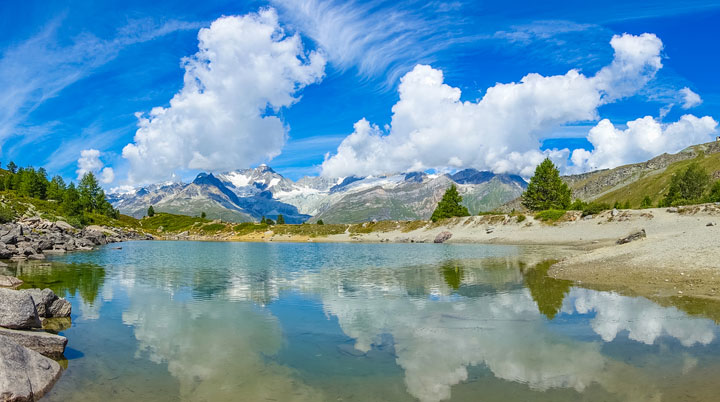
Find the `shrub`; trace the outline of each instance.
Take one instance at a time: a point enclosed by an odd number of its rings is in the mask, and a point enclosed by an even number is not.
[[[16,215],[14,211],[11,207],[4,205],[0,205],[0,223],[7,223],[12,221],[15,219]]]
[[[535,216],[535,218],[544,222],[552,221],[556,221],[565,215],[566,211],[565,210],[550,209],[538,212]]]
[[[720,179],[713,184],[713,185],[710,190],[710,192],[708,196],[708,201],[711,202],[720,202]]]
[[[675,173],[672,177],[669,189],[663,201],[663,206],[691,204],[699,202],[702,198],[710,182],[710,177],[706,171],[698,164],[693,162],[684,171]]]
[[[526,190],[522,196],[522,204],[529,209],[533,211],[554,209],[557,210],[566,209],[570,206],[571,196],[571,191],[566,183],[560,178],[558,170],[550,159],[546,158],[536,169],[534,175],[531,179]]]
[[[317,221],[317,225],[324,225],[324,223],[322,219],[321,219]]]
[[[653,204],[652,199],[648,196],[646,195],[641,202],[640,207],[642,209],[652,208]]]
[[[520,223],[526,220],[526,216],[524,214],[520,214],[518,215],[517,216],[517,222]]]
[[[605,203],[590,202],[582,211],[582,216],[594,215],[603,212],[603,211],[611,209],[609,205]]]
[[[587,205],[588,204],[579,199],[575,199],[568,209],[571,210],[578,211],[582,211]]]

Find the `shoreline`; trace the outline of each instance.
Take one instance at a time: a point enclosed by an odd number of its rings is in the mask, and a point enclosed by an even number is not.
[[[548,272],[549,277],[570,280],[578,284],[650,297],[697,297],[720,302],[720,206],[715,204],[704,204],[675,208],[657,208],[638,210],[614,210],[583,218],[580,212],[571,211],[555,223],[545,223],[528,216],[520,222],[516,215],[491,215],[454,218],[405,231],[405,227],[399,221],[394,228],[391,221],[384,229],[367,233],[345,233],[314,237],[308,235],[276,234],[271,230],[238,236],[157,236],[157,240],[182,240],[250,242],[390,243],[432,243],[440,233],[449,232],[452,236],[444,242],[451,244],[475,244],[531,246],[559,246],[570,247],[578,252],[552,266]],[[618,246],[617,240],[644,229],[648,237]]]

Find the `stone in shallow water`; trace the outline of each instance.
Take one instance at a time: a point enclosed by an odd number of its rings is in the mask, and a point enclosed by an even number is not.
[[[62,371],[58,363],[40,354],[22,346],[3,337],[0,337],[0,400],[7,401],[32,401],[40,399],[54,384],[60,376]]]
[[[4,338],[37,352],[48,357],[62,357],[67,343],[67,338],[47,332],[27,330],[15,330],[0,328],[0,338]]]
[[[16,329],[38,328],[41,326],[35,305],[31,296],[24,292],[15,290],[0,288],[0,327]]]
[[[10,276],[0,275],[0,287],[5,287],[14,288],[20,286],[23,282],[23,281],[17,278]]]

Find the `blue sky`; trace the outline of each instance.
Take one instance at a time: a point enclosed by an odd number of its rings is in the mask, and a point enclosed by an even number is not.
[[[105,184],[108,188],[170,178],[190,179],[199,171],[249,167],[265,162],[292,178],[323,173],[330,175],[376,174],[393,170],[451,170],[466,166],[524,174],[538,157],[550,156],[570,172],[638,161],[655,152],[673,152],[698,140],[714,138],[720,103],[720,44],[720,1],[653,2],[645,1],[601,2],[591,5],[574,2],[344,2],[310,1],[238,2],[206,0],[202,2],[126,1],[121,4],[87,1],[49,2],[3,2],[0,6],[0,161],[45,167],[52,173],[75,179],[83,150],[98,150],[86,154],[79,168],[102,173],[102,168],[112,167]],[[148,126],[148,140],[136,140],[139,118],[158,106],[171,110],[170,100],[184,89],[182,60],[198,53],[198,31],[209,28],[219,17],[251,15],[256,26],[272,26],[288,38],[297,37],[302,48],[295,52],[302,65],[287,78],[291,87],[271,88],[275,96],[288,95],[295,99],[264,103],[266,88],[241,83],[230,93],[220,93],[220,104],[243,128],[212,133],[213,125],[182,134],[184,159],[151,161],[164,140],[175,141],[174,125],[157,120]],[[571,68],[590,78],[612,63],[619,48],[610,44],[613,36],[626,34],[638,44],[641,33],[653,33],[659,40],[654,42],[662,67],[649,55],[636,72],[642,83],[598,91],[623,93],[580,110],[556,110],[565,118],[549,118],[558,99],[537,97],[535,104],[519,100],[512,108],[543,108],[541,124],[484,129],[488,117],[474,107],[505,115],[499,103],[483,106],[481,100],[496,83],[517,83],[528,74],[564,77]],[[448,102],[448,121],[420,121],[425,107],[438,110],[430,97],[453,93],[411,85],[413,77],[423,84],[441,71],[441,83],[461,91],[460,100]],[[232,27],[218,49],[237,45],[241,55],[257,40],[239,25]],[[461,149],[437,147],[437,138],[466,143],[481,156],[476,157]],[[190,137],[202,141],[210,137],[215,145],[203,148],[200,159],[187,150]],[[186,107],[172,116],[192,122],[206,111]],[[148,152],[122,156],[124,147],[132,143],[148,147]],[[258,11],[273,8],[277,22],[259,18]],[[261,116],[247,117],[242,108],[259,106]],[[535,119],[510,110],[504,119]],[[631,150],[619,157],[613,148],[618,143]],[[337,149],[351,133],[357,141]],[[429,143],[405,150],[406,142]],[[267,129],[281,136],[269,143]],[[404,95],[401,100],[401,81],[407,75]],[[235,67],[230,63],[225,70],[231,78]],[[425,70],[414,69],[417,64],[431,66]],[[323,61],[310,62],[312,53]],[[688,114],[702,120],[682,119]],[[274,116],[272,129],[266,116]],[[581,147],[588,153],[571,153]],[[327,152],[331,161],[323,165]],[[213,59],[198,62],[212,65]],[[600,124],[606,118],[612,126]]]

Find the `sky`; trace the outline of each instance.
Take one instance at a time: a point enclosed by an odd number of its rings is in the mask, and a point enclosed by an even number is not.
[[[715,140],[720,116],[720,43],[720,2],[610,1],[601,2],[535,1],[379,1],[365,2],[310,0],[232,1],[142,1],[106,2],[74,1],[1,2],[0,7],[0,162],[42,167],[71,181],[91,170],[98,175],[106,189],[121,189],[168,180],[191,180],[199,172],[221,172],[267,164],[288,178],[319,175],[334,177],[377,175],[413,171],[451,171],[468,168],[531,176],[535,166],[548,156],[567,174],[643,161],[664,152],[676,152],[692,144]]]

